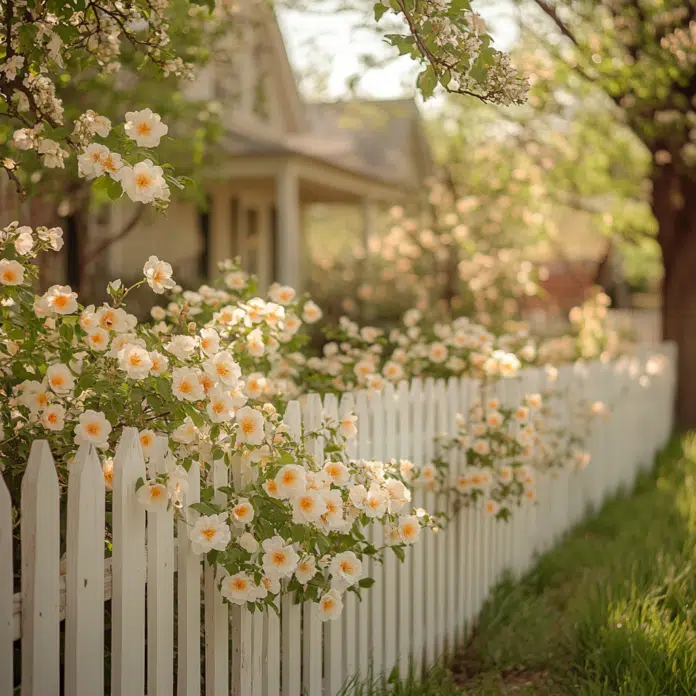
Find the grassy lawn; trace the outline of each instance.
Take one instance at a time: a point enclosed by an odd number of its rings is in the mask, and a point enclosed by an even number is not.
[[[609,502],[598,516],[578,529],[558,548],[541,558],[535,569],[519,583],[503,583],[484,610],[478,630],[467,649],[451,663],[451,670],[435,669],[425,684],[405,686],[395,693],[405,696],[504,695],[663,696],[696,694],[696,435],[675,442],[660,456],[654,476],[641,478],[633,495]],[[375,691],[357,689],[350,693],[367,695]]]

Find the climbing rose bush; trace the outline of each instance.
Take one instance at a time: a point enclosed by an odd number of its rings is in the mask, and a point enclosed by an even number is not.
[[[0,354],[2,362],[0,425],[0,466],[16,502],[23,470],[33,440],[47,439],[54,454],[61,483],[65,486],[70,463],[79,445],[90,444],[103,454],[107,484],[113,475],[115,448],[124,426],[137,427],[149,475],[138,483],[137,498],[151,513],[171,507],[189,523],[192,548],[215,566],[223,595],[229,602],[272,606],[279,593],[295,591],[305,599],[316,599],[321,618],[334,618],[343,592],[372,584],[364,575],[364,558],[380,555],[389,545],[399,557],[431,521],[427,514],[410,509],[410,496],[397,467],[388,463],[353,461],[345,448],[357,431],[356,418],[349,412],[332,419],[321,418],[315,429],[293,433],[265,392],[264,372],[247,373],[248,366],[259,371],[273,364],[272,356],[287,333],[282,305],[257,300],[235,301],[226,293],[213,319],[220,331],[185,320],[194,307],[183,305],[176,323],[143,324],[126,311],[126,299],[145,284],[157,295],[176,289],[170,264],[153,256],[144,264],[142,280],[127,288],[117,280],[107,286],[111,302],[83,307],[69,286],[54,285],[37,297],[31,287],[38,279],[37,254],[62,247],[61,229],[32,228],[12,223],[0,233]],[[186,498],[191,468],[200,467],[201,485],[200,502],[187,511]],[[375,523],[394,531],[387,544],[375,545],[367,540]]]

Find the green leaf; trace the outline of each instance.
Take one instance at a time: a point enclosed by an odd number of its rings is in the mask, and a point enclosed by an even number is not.
[[[389,8],[380,2],[379,2],[374,5],[374,18],[376,22],[379,22],[383,15],[387,12]]]
[[[366,577],[368,578],[363,578],[359,581],[358,585],[363,588],[368,588],[372,587],[375,583],[375,580],[372,578]]]
[[[189,505],[189,507],[194,510],[204,515],[209,515],[218,514],[217,509],[207,503],[201,502]]]
[[[116,200],[120,198],[123,192],[120,182],[115,181],[108,176],[102,176],[95,180],[93,187],[96,191],[105,193],[110,200]]]
[[[421,92],[424,99],[426,100],[432,96],[438,83],[438,77],[433,67],[430,64],[426,69],[419,74],[417,80],[417,85]]]

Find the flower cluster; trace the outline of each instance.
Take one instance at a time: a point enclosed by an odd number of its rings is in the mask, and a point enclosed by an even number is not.
[[[170,196],[169,181],[179,186],[178,180],[164,173],[164,169],[148,158],[132,164],[128,163],[126,156],[136,145],[139,153],[144,148],[153,148],[158,146],[162,137],[168,133],[168,127],[161,120],[159,115],[147,108],[140,111],[126,113],[123,138],[118,143],[124,154],[111,149],[105,144],[93,141],[95,137],[116,139],[116,135],[110,120],[89,110],[80,117],[75,124],[73,134],[74,144],[81,149],[77,159],[79,175],[89,180],[105,177],[105,187],[111,198],[118,198],[123,191],[132,201],[153,204],[161,209],[167,206]],[[41,157],[44,166],[51,168],[64,168],[64,161],[70,154],[55,141],[42,136],[44,124],[40,123],[31,128],[25,127],[14,132],[13,140],[14,146],[23,151],[35,150]]]
[[[82,306],[70,286],[54,285],[36,297],[31,286],[38,278],[38,266],[31,262],[41,251],[61,249],[62,233],[60,229],[32,228],[12,223],[0,233],[0,297],[3,308],[0,327],[3,408],[0,412],[0,461],[5,479],[16,497],[32,441],[47,438],[56,457],[60,479],[65,480],[71,460],[80,444],[89,443],[102,452],[107,484],[113,475],[115,447],[124,426],[137,427],[149,474],[136,491],[140,501],[151,512],[173,506],[191,525],[191,547],[215,565],[223,595],[231,602],[271,605],[279,592],[296,590],[303,598],[316,599],[322,619],[335,617],[344,591],[371,584],[362,571],[365,556],[379,556],[388,546],[402,558],[404,547],[414,542],[430,518],[409,509],[410,495],[397,469],[386,463],[351,460],[347,454],[348,439],[356,436],[356,417],[349,413],[323,420],[319,426],[301,433],[284,422],[270,395],[280,407],[287,405],[279,347],[290,343],[302,320],[316,320],[319,311],[305,298],[296,301],[294,289],[275,285],[269,292],[277,302],[234,298],[250,281],[233,266],[227,266],[226,290],[186,294],[176,287],[170,264],[153,256],[144,264],[142,280],[127,288],[117,280],[107,286],[111,301],[100,306]],[[125,300],[138,287],[147,284],[156,295],[171,291],[183,303],[171,302],[154,325],[141,323],[125,309]],[[192,519],[186,500],[190,467],[201,467],[201,501],[193,507],[199,519]],[[367,528],[376,522],[394,531],[381,549],[367,541]],[[209,317],[202,327],[186,316]],[[215,472],[220,465],[225,473],[222,483]]]
[[[500,520],[508,520],[512,513],[512,508],[526,501],[536,502],[534,450],[538,437],[534,422],[536,413],[542,406],[541,395],[529,394],[516,407],[507,407],[496,397],[491,396],[474,402],[468,412],[457,416],[457,431],[454,437],[438,440],[438,456],[417,472],[416,482],[429,490],[449,492],[453,499],[455,512],[463,507],[481,503],[486,513]],[[450,477],[450,464],[454,459],[458,464],[455,478]]]
[[[509,57],[495,50],[481,17],[470,9],[468,2],[455,2],[451,0],[432,0],[425,2],[404,2],[400,0],[381,0],[375,4],[375,14],[378,20],[386,11],[391,11],[405,20],[409,30],[408,34],[391,34],[386,38],[403,53],[408,54],[426,67],[419,77],[418,84],[425,97],[429,97],[439,83],[449,92],[465,94],[477,97],[483,101],[508,105],[521,103],[525,101],[528,84],[511,65]]]

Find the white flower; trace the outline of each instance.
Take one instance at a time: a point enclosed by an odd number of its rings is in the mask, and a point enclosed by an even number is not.
[[[350,471],[342,462],[338,461],[334,462],[328,460],[324,465],[323,470],[330,478],[333,484],[340,487],[344,486],[350,481]]]
[[[354,486],[349,489],[349,497],[352,503],[357,509],[362,510],[365,506],[368,497],[368,493],[364,485],[360,484]]]
[[[42,301],[48,310],[63,315],[71,314],[77,311],[77,293],[73,292],[70,286],[52,285],[42,298]]]
[[[369,489],[365,503],[365,512],[368,517],[373,518],[378,518],[383,516],[386,511],[388,502],[388,496],[377,483],[373,483]]]
[[[537,393],[527,394],[525,397],[526,404],[531,408],[540,408],[543,401],[541,395]]]
[[[145,429],[139,432],[139,439],[144,458],[149,459],[153,453],[156,442],[156,434],[151,429]]]
[[[77,158],[78,164],[78,171],[80,175],[90,180],[100,176],[105,173],[107,159],[111,154],[109,148],[104,145],[97,143],[90,143]],[[120,169],[120,155],[115,155],[118,159],[118,165],[117,169]],[[112,155],[111,166],[117,167]]]
[[[62,229],[58,227],[50,228],[45,228],[41,227],[36,230],[39,237],[42,241],[48,241],[53,250],[58,251],[63,247],[63,241],[62,237],[63,233]]]
[[[105,486],[108,491],[113,491],[113,478],[114,472],[113,467],[114,465],[113,458],[108,458],[104,460],[102,467],[103,474]]]
[[[311,556],[305,556],[299,563],[295,572],[295,576],[302,586],[306,584],[316,575],[317,570],[315,557]]]
[[[177,443],[186,445],[194,443],[198,431],[196,427],[188,416],[183,424],[177,427],[173,432],[171,437]]]
[[[279,498],[286,499],[298,495],[304,491],[306,487],[306,471],[302,466],[294,464],[287,464],[282,467],[277,474],[274,480],[275,486],[274,492]]]
[[[19,228],[17,236],[14,241],[14,246],[17,253],[23,255],[30,253],[33,248],[34,244],[31,228],[25,227],[27,228]],[[19,230],[26,230],[20,232]]]
[[[254,509],[249,500],[245,498],[239,498],[232,510],[232,516],[235,522],[239,523],[241,525],[249,524],[254,518]]]
[[[55,363],[48,368],[46,372],[46,378],[49,386],[56,394],[65,395],[71,392],[75,385],[75,378],[67,365],[60,363]]]
[[[245,389],[248,396],[253,399],[260,397],[266,388],[267,386],[267,381],[263,374],[258,371],[247,376],[246,380]]]
[[[390,478],[385,482],[385,487],[389,495],[389,510],[391,513],[395,513],[401,510],[404,505],[411,500],[411,491],[400,481],[398,479]]]
[[[264,418],[262,413],[250,407],[246,406],[239,409],[236,415],[238,425],[237,436],[239,441],[245,443],[253,445],[259,445],[263,442],[264,434]]]
[[[108,445],[108,437],[111,432],[112,428],[104,413],[91,410],[86,410],[79,416],[78,423],[75,428],[76,442],[78,445],[84,442],[88,442],[100,448],[106,448]]]
[[[249,601],[255,601],[257,594],[257,588],[250,577],[245,572],[240,572],[233,575],[226,576],[221,582],[220,589],[222,596],[233,604],[242,605]]]
[[[49,404],[43,411],[41,415],[41,423],[47,430],[59,431],[63,429],[65,424],[65,418],[66,410],[61,404]]]
[[[85,337],[84,340],[87,345],[94,350],[100,352],[107,350],[110,339],[109,333],[104,329],[100,327],[96,327],[90,331]]]
[[[339,432],[346,438],[354,436],[357,434],[357,416],[351,413],[349,413],[341,417],[339,421]]]
[[[323,594],[318,603],[317,608],[317,616],[322,621],[334,620],[340,617],[343,607],[342,599],[340,594],[337,590],[333,589]]]
[[[235,541],[245,550],[249,553],[253,554],[258,550],[260,546],[257,540],[252,534],[248,532],[243,532]]]
[[[18,262],[14,260],[0,259],[0,281],[3,285],[14,286],[22,284],[24,281],[24,267]]]
[[[327,511],[326,503],[323,497],[318,491],[309,489],[292,499],[293,515],[293,522],[297,524],[310,523],[317,522],[322,515]]]
[[[189,489],[188,478],[188,474],[182,465],[177,465],[173,470],[169,472],[167,482],[167,487],[171,500],[175,505],[180,506],[185,496]]]
[[[321,309],[314,302],[310,300],[304,304],[302,311],[302,320],[308,324],[312,324],[321,319],[323,313]]]
[[[125,372],[130,379],[143,379],[147,377],[152,367],[152,361],[148,351],[144,348],[140,346],[132,344],[126,344],[119,352],[118,356],[119,364],[119,368]]]
[[[234,403],[228,392],[216,386],[208,392],[209,403],[206,408],[208,414],[213,422],[218,423],[231,420],[234,416]]]
[[[245,272],[241,271],[229,272],[231,273],[226,274],[224,279],[225,283],[230,289],[234,289],[238,290],[244,288],[248,280],[248,276]]]
[[[172,277],[173,273],[172,267],[169,263],[160,260],[155,256],[150,256],[148,260],[144,265],[143,272],[148,284],[156,294],[162,294],[167,290],[171,289],[175,286],[175,282]]]
[[[139,488],[136,494],[138,502],[149,512],[154,512],[166,510],[168,504],[169,496],[167,487],[162,483],[154,481],[147,481],[144,485]]]
[[[58,143],[50,139],[42,138],[38,147],[38,153],[43,156],[43,164],[48,168],[64,168],[64,164],[63,160],[69,156],[68,152],[62,149]]]
[[[202,351],[209,358],[215,355],[219,351],[220,343],[220,338],[218,333],[215,329],[209,328],[205,328],[200,331],[200,340],[199,344]]]
[[[347,551],[338,554],[334,557],[329,567],[329,571],[332,577],[332,586],[342,591],[359,581],[363,574],[363,564],[353,551]]]
[[[204,390],[199,380],[199,373],[196,369],[179,367],[173,369],[172,380],[172,394],[180,401],[186,400],[189,401],[197,401],[203,399],[205,395]]]
[[[260,329],[254,329],[247,335],[247,350],[252,357],[262,357],[265,351],[265,348],[263,340],[263,336]]]
[[[161,117],[147,108],[139,111],[125,113],[125,132],[127,136],[136,142],[138,146],[143,147],[150,148],[159,146],[161,137],[167,134],[168,130],[168,126],[161,122]]]
[[[169,352],[179,359],[185,361],[193,355],[197,346],[197,338],[185,335],[175,335],[164,347]]]
[[[203,368],[205,372],[231,389],[234,389],[237,385],[241,376],[241,369],[230,353],[226,351],[221,351],[203,363]]]
[[[127,196],[135,202],[150,203],[156,200],[168,201],[169,197],[169,189],[163,175],[162,168],[154,164],[149,160],[143,160],[132,167],[124,166],[119,170],[119,180]]]
[[[212,550],[216,550],[223,551],[227,547],[231,540],[231,531],[226,521],[226,514],[220,514],[216,515],[200,516],[196,521],[189,533],[192,552],[200,555]]]
[[[406,544],[411,544],[417,541],[420,534],[421,528],[418,517],[414,515],[400,517],[397,528],[401,541]]]
[[[335,488],[330,490],[324,490],[322,494],[326,508],[326,511],[323,516],[322,519],[331,530],[342,530],[346,522],[343,516],[343,499],[340,491]]]
[[[150,354],[150,359],[152,362],[151,372],[153,375],[160,376],[166,372],[168,368],[169,364],[168,358],[162,354],[157,351],[151,351]]]
[[[437,363],[442,363],[447,359],[448,355],[448,351],[445,345],[441,343],[437,342],[431,345],[429,351],[429,357],[432,362]]]
[[[270,579],[278,579],[290,577],[297,566],[299,558],[294,548],[290,545],[286,545],[285,541],[278,535],[263,541],[262,545],[264,552],[262,559],[263,571]]]
[[[282,286],[275,282],[269,289],[268,294],[273,302],[283,305],[288,305],[295,299],[296,293],[295,289],[289,286]]]

